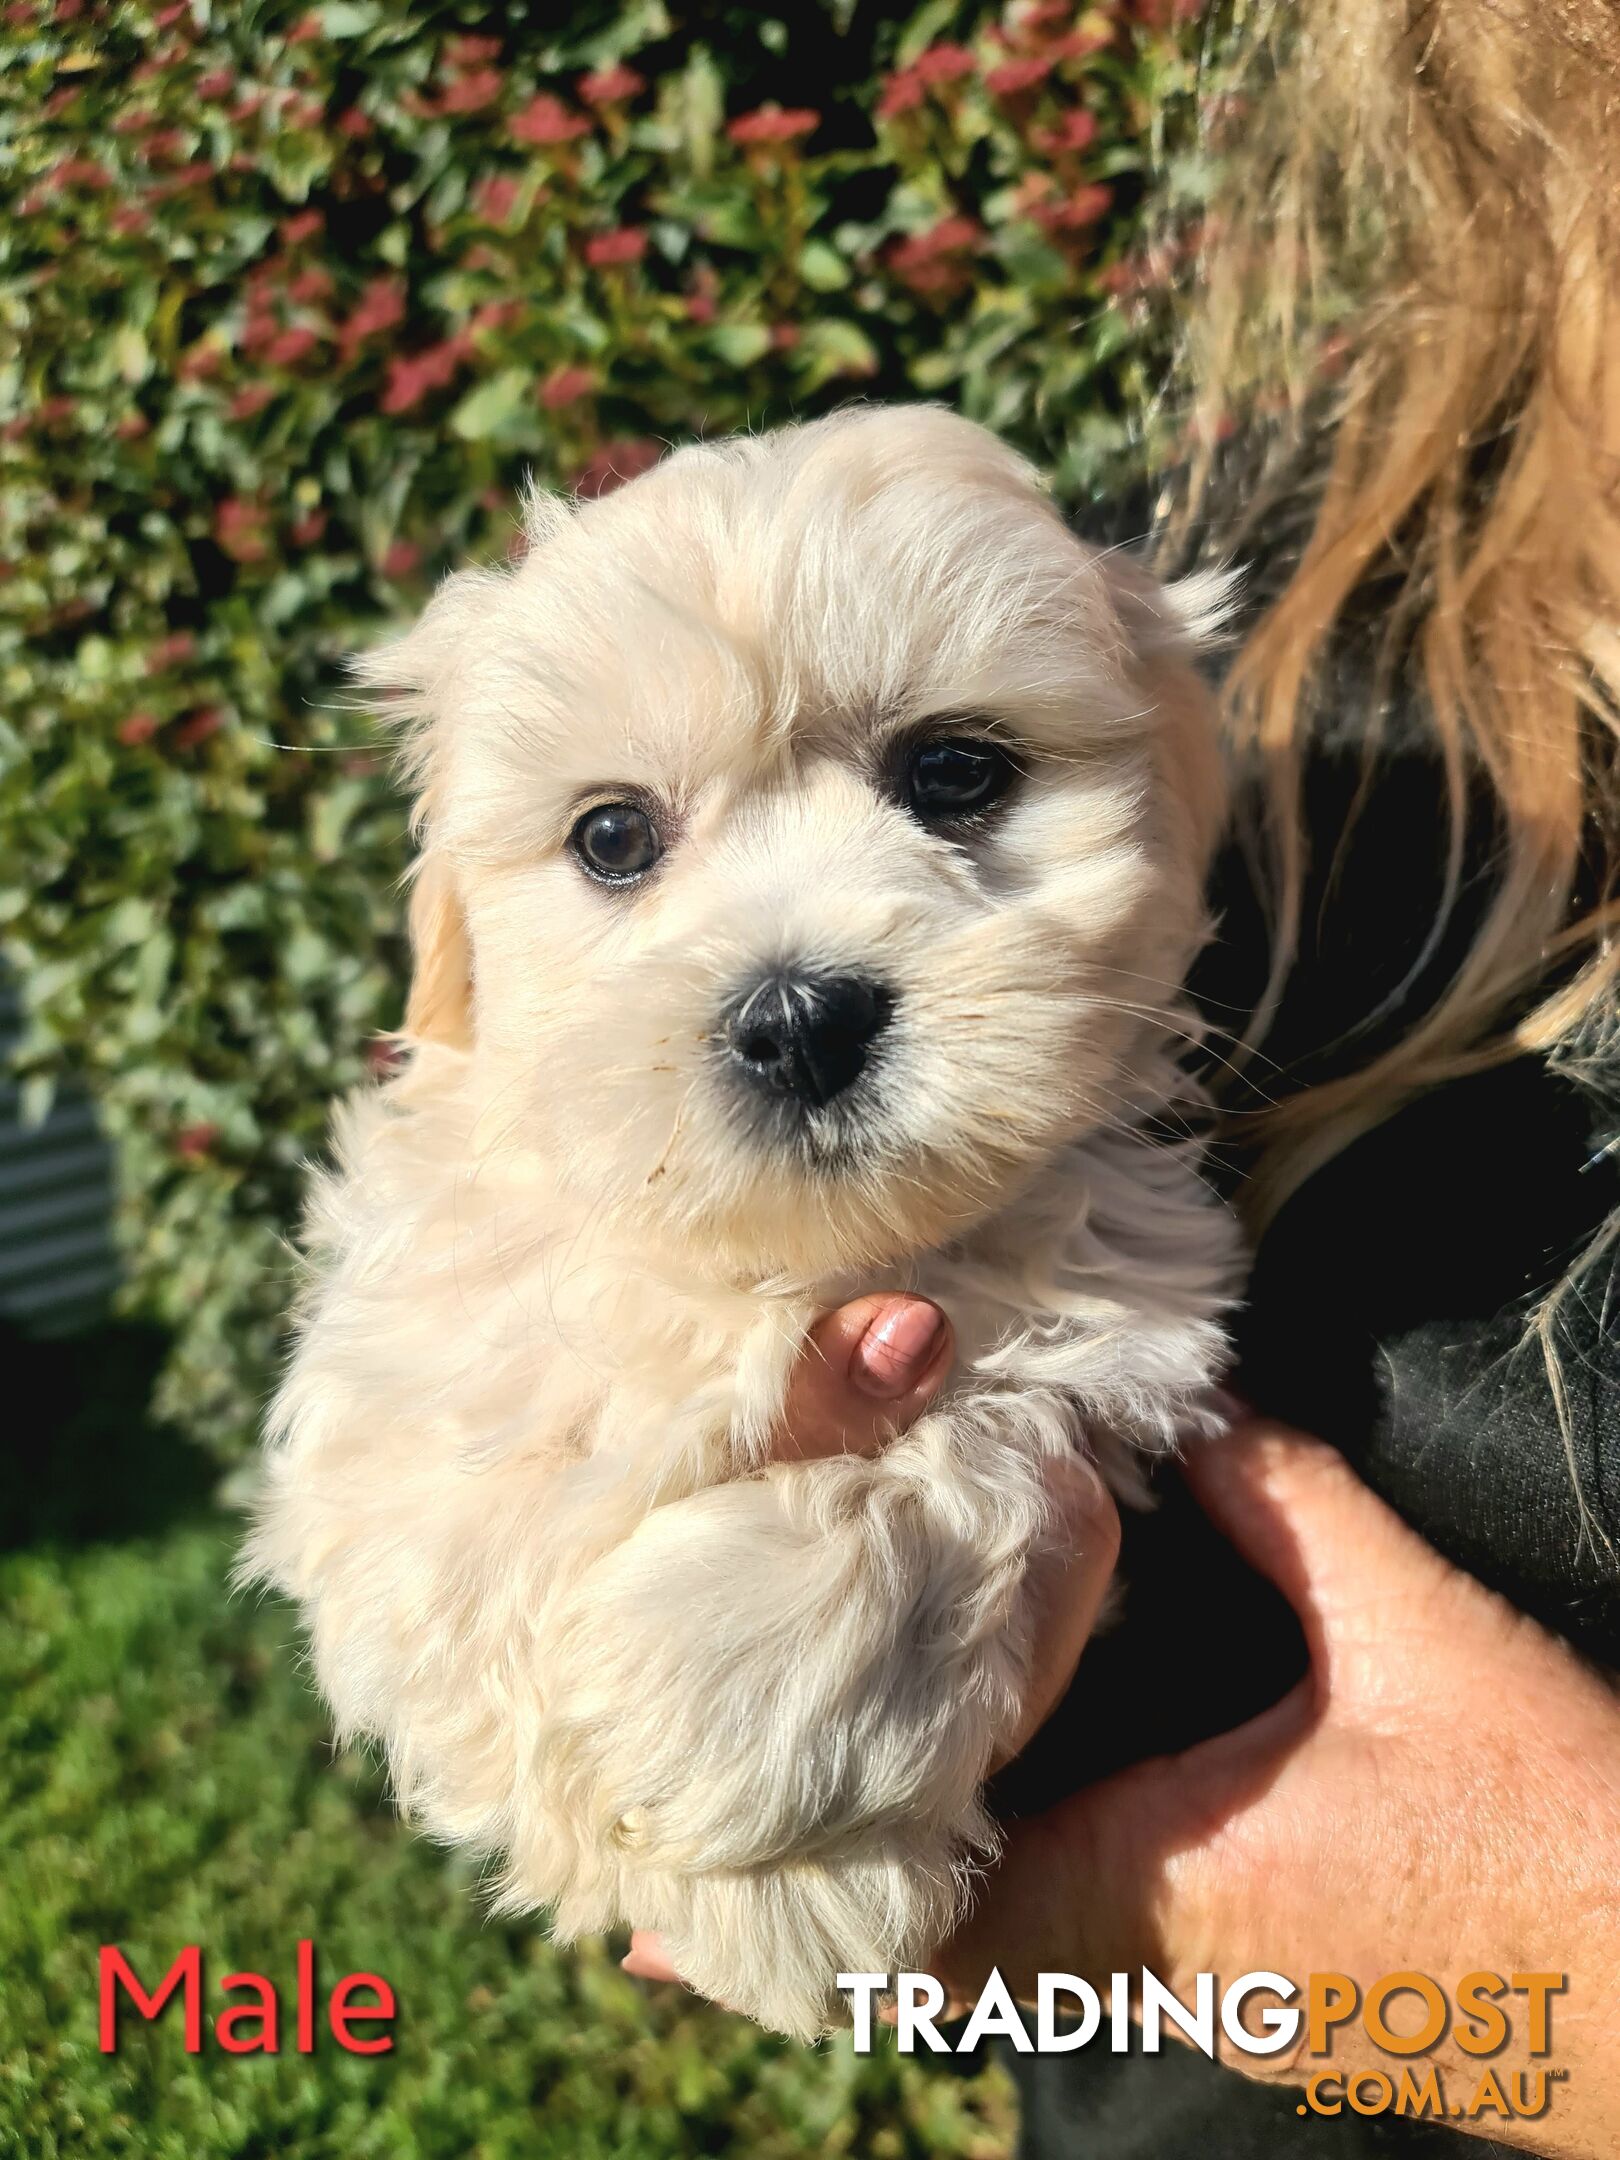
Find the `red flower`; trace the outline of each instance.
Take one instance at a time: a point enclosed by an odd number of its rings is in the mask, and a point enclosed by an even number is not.
[[[1050,154],[1079,154],[1089,148],[1096,139],[1099,125],[1094,113],[1077,107],[1064,114],[1060,121],[1050,128],[1039,132],[1035,138],[1036,146]]]
[[[234,560],[244,565],[264,560],[269,551],[265,534],[265,511],[259,504],[245,498],[234,497],[225,499],[217,508],[214,521],[214,536],[221,549]]]
[[[502,49],[500,37],[465,34],[448,38],[444,48],[444,56],[448,64],[457,68],[475,67],[496,58]]]
[[[394,327],[404,318],[404,279],[381,276],[370,281],[364,289],[359,302],[339,331],[340,345],[346,358],[351,358],[364,340]]]
[[[488,223],[502,225],[509,219],[522,193],[522,182],[518,177],[507,174],[495,174],[480,182],[474,193],[474,207],[477,214]]]
[[[881,118],[894,118],[919,108],[925,101],[926,87],[920,78],[910,69],[902,69],[886,77],[876,105],[877,115]]]
[[[289,536],[294,545],[301,547],[317,545],[324,535],[328,521],[326,512],[316,509],[293,523],[289,530]]]
[[[317,41],[323,36],[323,27],[318,13],[311,12],[302,17],[288,34],[287,41],[290,45],[299,45]]]
[[[823,118],[818,111],[806,108],[784,109],[772,104],[737,117],[729,124],[726,132],[732,142],[743,146],[757,144],[780,145],[798,140],[814,132]]]
[[[110,222],[114,231],[127,236],[144,231],[150,223],[147,213],[136,205],[125,204],[118,207],[111,214]]]
[[[624,438],[610,442],[597,451],[577,475],[574,484],[576,494],[585,499],[594,499],[606,494],[652,468],[662,456],[662,446],[647,438]]]
[[[896,275],[916,293],[928,296],[944,296],[965,288],[969,275],[964,258],[979,245],[983,232],[976,220],[962,213],[938,221],[935,225],[900,242],[891,252],[890,263]]]
[[[266,95],[262,92],[255,91],[243,95],[232,109],[231,117],[240,124],[256,117],[266,102]]]
[[[1065,59],[1085,58],[1108,48],[1113,42],[1114,32],[1112,26],[1105,24],[1094,24],[1088,28],[1083,26],[1056,41],[1051,49],[1058,58]]]
[[[150,432],[150,423],[143,414],[133,411],[122,416],[115,425],[114,432],[116,438],[122,441],[135,441]]]
[[[169,4],[157,10],[154,18],[159,27],[166,29],[174,26],[187,17],[190,11],[189,0],[171,0]]]
[[[475,309],[469,323],[469,332],[476,334],[507,329],[522,317],[524,303],[519,300],[485,302]]]
[[[147,657],[147,673],[154,674],[188,663],[196,654],[196,640],[190,632],[175,632],[158,641],[149,651]]]
[[[598,268],[629,265],[640,262],[648,249],[648,234],[637,228],[623,227],[612,231],[591,236],[585,243],[584,258],[588,265]]]
[[[646,79],[634,69],[621,64],[581,76],[576,87],[579,96],[587,103],[597,107],[627,102],[640,94],[646,87]]]
[[[410,411],[431,391],[447,387],[466,358],[466,339],[453,338],[413,355],[397,357],[390,361],[387,381],[381,403],[383,413],[394,414]]]
[[[204,100],[211,102],[220,101],[231,95],[235,88],[237,78],[231,70],[222,68],[210,71],[199,77],[196,86],[196,94]]]
[[[484,110],[499,100],[503,86],[503,78],[496,69],[482,69],[454,78],[442,94],[439,108],[446,113],[469,114]]]
[[[177,377],[182,381],[206,381],[217,375],[223,363],[224,356],[219,346],[206,342],[199,342],[190,348],[179,360],[176,370]]]
[[[946,255],[976,248],[982,236],[982,228],[974,218],[965,214],[955,214],[939,221],[931,227],[913,236],[904,244],[920,259],[934,260]]]
[[[911,71],[919,82],[929,87],[950,83],[973,73],[978,65],[972,50],[960,45],[942,42],[928,48],[913,62]]]
[[[597,385],[593,370],[583,366],[564,366],[553,370],[540,386],[539,401],[546,410],[560,410],[591,394]]]
[[[770,333],[770,344],[773,351],[791,351],[797,347],[801,338],[801,331],[798,325],[788,322],[781,322],[772,326]]]
[[[175,1138],[175,1152],[185,1160],[196,1160],[207,1157],[220,1137],[220,1129],[215,1123],[199,1122],[183,1127]]]
[[[224,724],[224,713],[217,707],[198,708],[175,728],[172,740],[177,748],[188,749],[195,747],[219,731]]]
[[[293,326],[282,331],[272,339],[266,349],[266,357],[272,365],[291,368],[307,357],[319,342],[317,332],[306,326]]]
[[[999,97],[1012,97],[1033,90],[1045,81],[1052,71],[1054,60],[1049,56],[1033,56],[1005,62],[987,72],[984,79],[987,88]]]
[[[238,420],[250,419],[272,402],[276,394],[272,385],[260,382],[246,386],[235,395],[230,406],[231,417]]]
[[[555,145],[574,140],[589,132],[590,123],[581,116],[572,113],[555,97],[541,92],[509,122],[510,132],[516,140],[539,146]]]
[[[1078,188],[1068,195],[1032,206],[1032,215],[1045,229],[1071,231],[1092,225],[1106,215],[1113,202],[1112,190],[1104,183],[1092,183]]]
[[[288,291],[290,298],[300,304],[311,305],[328,299],[333,289],[333,279],[326,270],[317,266],[310,266],[298,274],[289,284]]]
[[[336,124],[340,133],[351,139],[361,139],[370,135],[372,131],[372,123],[368,115],[357,107],[350,107],[338,116]]]
[[[283,221],[280,228],[280,234],[283,245],[289,248],[295,248],[322,231],[324,223],[323,213],[318,210],[310,209],[296,214]]]
[[[255,298],[250,300],[241,338],[241,347],[244,354],[253,357],[262,356],[280,333],[280,323],[272,308],[265,301]]]
[[[422,550],[417,544],[404,539],[392,542],[384,554],[381,564],[382,573],[392,579],[401,579],[409,576],[416,570],[422,559]]]
[[[179,193],[187,187],[201,184],[215,177],[215,168],[207,159],[200,159],[181,166],[176,172],[162,180],[151,184],[147,191],[149,197],[162,198]]]
[[[175,163],[184,154],[187,143],[186,135],[178,129],[164,129],[155,131],[148,135],[140,148],[149,162],[160,163]]]
[[[118,740],[126,746],[135,747],[150,741],[157,731],[160,723],[156,715],[146,710],[137,710],[127,715],[116,730]]]
[[[52,177],[53,181],[62,186],[80,186],[94,190],[105,190],[111,183],[111,177],[100,163],[91,159],[67,159],[56,167]]]

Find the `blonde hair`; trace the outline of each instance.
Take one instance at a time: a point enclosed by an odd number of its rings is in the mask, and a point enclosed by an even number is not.
[[[1370,783],[1381,753],[1378,692],[1400,683],[1423,716],[1446,775],[1442,923],[1459,895],[1467,812],[1484,784],[1500,820],[1492,895],[1445,990],[1403,1033],[1336,1078],[1285,1096],[1257,1119],[1251,1209],[1261,1222],[1321,1163],[1423,1089],[1524,1051],[1572,1052],[1614,1013],[1620,854],[1620,12],[1606,0],[1298,0],[1283,6],[1239,3],[1252,42],[1239,156],[1211,231],[1204,302],[1191,336],[1198,419],[1184,517],[1208,517],[1218,441],[1240,408],[1273,412],[1283,468],[1314,453],[1320,467],[1309,534],[1289,575],[1248,633],[1228,681],[1227,713],[1240,764],[1257,779],[1256,851],[1271,916],[1271,973],[1250,1040],[1261,1039],[1298,952],[1310,849],[1300,802],[1308,746],[1334,719],[1329,647],[1353,597],[1377,577],[1391,594],[1362,756]]]

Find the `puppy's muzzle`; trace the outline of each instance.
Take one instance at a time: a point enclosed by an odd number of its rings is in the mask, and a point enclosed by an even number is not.
[[[894,995],[886,986],[855,975],[828,976],[778,969],[750,988],[733,1007],[723,1027],[730,1064],[751,1088],[767,1099],[811,1109],[821,1109],[850,1086],[867,1066],[875,1043],[893,1015]]]

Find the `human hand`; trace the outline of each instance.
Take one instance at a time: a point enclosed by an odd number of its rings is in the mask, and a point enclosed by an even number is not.
[[[1614,1687],[1544,1630],[1439,1556],[1363,1485],[1334,1449],[1256,1420],[1189,1454],[1186,1477],[1216,1526],[1289,1600],[1306,1630],[1311,1670],[1290,1696],[1246,1725],[1175,1756],[1134,1766],[1012,1830],[1005,1853],[963,1928],[932,1963],[958,2005],[971,2003],[994,1966],[1016,1995],[1032,1996],[1041,1970],[1087,1977],[1105,1995],[1110,1973],[1149,1970],[1186,2001],[1198,1972],[1344,1973],[1360,1987],[1390,1971],[1422,1972],[1452,1990],[1469,1973],[1564,1972],[1569,1988],[1553,2009],[1551,2065],[1566,2073],[1545,2116],[1505,2124],[1492,2115],[1464,2127],[1550,2155],[1613,2155],[1620,2140],[1620,1710]],[[1334,2032],[1332,2066],[1338,2079],[1393,2066],[1354,2021]],[[1305,2034],[1285,2057],[1226,2052],[1246,2074],[1287,2082],[1304,2076]],[[1476,2083],[1485,2063],[1448,2035],[1422,2059]]]
[[[1566,1971],[1571,1991],[1557,2003],[1554,2056],[1568,2083],[1544,2119],[1478,2126],[1546,2153],[1611,2154],[1620,2135],[1620,2072],[1606,2039],[1620,2015],[1620,1710],[1614,1690],[1553,1637],[1441,1558],[1364,1487],[1334,1450],[1256,1420],[1190,1455],[1187,1480],[1218,1527],[1290,1599],[1306,1630],[1312,1669],[1292,1695],[1247,1725],[1175,1756],[1131,1767],[1013,1830],[967,1924],[933,1962],[961,2009],[974,1999],[992,1967],[1025,1996],[1042,1970],[1088,1976],[1105,1994],[1110,1973],[1148,1969],[1188,2000],[1198,1971],[1343,1972],[1359,1983],[1402,1968],[1460,1980],[1467,1972]],[[792,1394],[780,1457],[879,1447],[926,1407],[948,1370],[950,1347],[920,1300],[867,1299],[830,1316]],[[1110,1508],[1081,1521],[1081,1557],[1056,1587],[1053,1634],[1021,1739],[1029,1738],[1063,1690],[1095,1618],[1118,1533]],[[1334,2066],[1342,2074],[1387,2066],[1357,2025],[1336,2032]],[[676,1978],[655,1937],[637,1936],[624,1966],[651,1979]],[[1297,2049],[1287,2060],[1228,2052],[1236,2068],[1275,2080],[1301,2074]],[[886,1320],[878,1388],[861,1372],[867,1330]],[[1424,2060],[1479,2070],[1450,2040]],[[912,1357],[892,1365],[886,1347],[904,1335]]]

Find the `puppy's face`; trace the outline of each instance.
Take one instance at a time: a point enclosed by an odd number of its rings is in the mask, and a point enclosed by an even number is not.
[[[991,1211],[1062,1145],[1128,1108],[1132,1047],[1176,985],[1199,933],[1201,877],[1219,808],[1217,769],[1205,698],[1184,658],[1189,632],[1173,599],[1068,536],[1019,461],[979,429],[929,410],[862,413],[778,436],[687,450],[596,506],[534,509],[530,552],[515,571],[453,579],[408,640],[367,664],[370,679],[410,695],[427,840],[415,905],[419,968],[408,1027],[464,1049],[479,1108],[479,1149],[525,1153],[635,1233],[726,1274],[806,1276],[886,1261],[938,1242]]]

